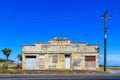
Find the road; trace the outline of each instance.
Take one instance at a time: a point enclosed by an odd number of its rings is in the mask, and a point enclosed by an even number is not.
[[[93,73],[95,74],[68,74],[70,75],[66,74],[67,75],[63,74],[55,74],[57,75],[53,74],[46,75],[44,74],[45,75],[41,74],[43,75],[37,74],[26,74],[28,75],[20,74],[1,74],[0,76],[0,80],[120,80],[120,74],[105,74],[101,73],[97,74]]]
[[[89,74],[91,73],[87,74],[83,73],[75,74],[48,74],[50,75],[46,74],[1,74],[0,76],[0,80],[120,80],[120,68],[108,68],[106,69],[112,72],[111,74],[97,73],[98,74],[94,73]]]

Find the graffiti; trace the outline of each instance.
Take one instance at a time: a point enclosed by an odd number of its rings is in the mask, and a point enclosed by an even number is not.
[[[73,67],[74,66],[80,66],[80,59],[74,59]]]

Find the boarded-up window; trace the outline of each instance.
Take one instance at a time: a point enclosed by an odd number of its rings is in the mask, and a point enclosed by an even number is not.
[[[85,56],[85,67],[96,67],[96,57],[94,56]]]
[[[53,55],[52,57],[52,61],[53,63],[57,63],[58,61],[58,56],[57,55]]]
[[[39,65],[41,70],[45,69],[44,68],[44,55],[42,54],[40,54],[40,61]]]
[[[85,56],[85,61],[95,61],[95,56]]]

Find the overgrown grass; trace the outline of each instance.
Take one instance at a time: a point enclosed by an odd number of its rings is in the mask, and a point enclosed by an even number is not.
[[[7,63],[8,67],[7,70],[14,70],[16,68],[16,64],[14,63]],[[0,62],[0,71],[4,70],[2,71],[6,70],[5,69],[3,65],[4,64],[6,63],[4,62]]]

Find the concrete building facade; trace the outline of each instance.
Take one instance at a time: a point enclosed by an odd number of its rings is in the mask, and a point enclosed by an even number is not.
[[[99,46],[95,44],[88,44],[85,42],[73,42],[70,40],[66,38],[54,38],[48,42],[44,43],[36,43],[33,45],[24,45],[22,49],[22,69],[25,70],[46,70],[57,69],[61,70],[66,69],[71,69],[88,70],[95,70],[99,69]]]

